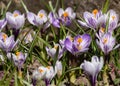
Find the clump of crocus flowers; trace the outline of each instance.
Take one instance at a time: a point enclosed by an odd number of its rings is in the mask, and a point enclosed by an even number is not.
[[[49,64],[51,65],[49,66],[41,66],[34,70],[32,78],[32,85],[34,86],[36,85],[36,81],[39,81],[39,79],[44,81],[46,86],[50,86],[51,82],[56,75],[58,75],[58,79],[63,73],[63,67],[66,72],[68,68],[72,68],[70,67],[64,67],[66,65],[63,65],[62,66],[62,61],[67,62],[69,63],[67,65],[69,65],[70,59],[67,57],[69,52],[71,56],[79,56],[84,53],[89,52],[89,48],[91,48],[91,42],[93,46],[93,43],[94,39],[91,39],[97,37],[95,42],[104,54],[105,56],[109,54],[113,50],[119,47],[120,45],[120,44],[116,45],[116,40],[115,36],[114,31],[118,26],[118,19],[119,19],[118,15],[114,10],[110,10],[106,13],[104,13],[100,10],[95,9],[91,12],[86,11],[83,15],[84,21],[80,20],[77,20],[79,24],[87,28],[91,28],[92,30],[90,31],[94,30],[94,34],[90,33],[88,35],[87,31],[82,34],[81,32],[78,34],[71,35],[67,35],[63,40],[55,40],[60,42],[59,44],[52,41],[54,43],[54,47],[45,47],[44,50],[46,50],[47,56],[52,57],[52,59],[50,58],[45,59],[45,60],[49,59],[48,65]],[[29,46],[25,47],[27,44],[32,45],[33,49],[36,49],[36,46],[34,46],[34,42],[37,40],[29,33],[25,32],[26,36],[24,39],[26,45],[25,46],[21,44],[19,49],[14,47],[17,46],[19,38],[17,38],[25,24],[25,19],[29,21],[30,25],[33,26],[44,29],[44,31],[52,25],[53,26],[60,31],[60,35],[62,33],[61,26],[65,26],[62,28],[70,26],[75,19],[76,18],[76,14],[72,8],[70,7],[69,7],[65,9],[60,8],[57,12],[53,10],[47,14],[47,13],[44,9],[40,10],[39,10],[37,14],[34,13],[29,11],[26,13],[27,17],[28,18],[25,18],[25,14],[21,14],[21,12],[17,10],[16,9],[13,13],[9,12],[6,13],[6,17],[1,19],[0,22],[0,49],[5,53],[9,60],[13,60],[12,61],[17,68],[19,73],[20,78],[22,75],[22,70],[23,65],[25,62],[28,55],[28,54],[21,51],[17,52],[24,47],[27,50],[29,50]],[[100,58],[96,56],[91,57],[91,62],[85,60],[81,63],[80,68],[84,70],[89,77],[90,82],[91,80],[91,85],[94,86],[96,85],[97,77],[100,71],[101,71],[104,64],[104,61],[102,55]],[[36,56],[36,52],[41,54],[45,57],[41,51],[40,52],[35,50],[34,53]],[[46,44],[47,45],[46,41],[42,39],[40,39],[43,43],[42,45]],[[63,33],[70,30],[66,29],[68,30],[63,30]],[[35,31],[34,35],[37,39],[37,36]],[[67,60],[63,60],[64,58],[68,58],[68,62]],[[54,61],[56,62],[54,66],[52,66]],[[2,31],[5,27],[6,32]],[[38,33],[42,36],[39,30],[38,29]],[[29,54],[34,54],[30,52],[29,52]],[[83,55],[87,57],[87,54]],[[8,27],[10,28],[8,30],[7,26]],[[10,30],[12,30],[12,34],[11,32]],[[57,38],[61,38],[63,37],[59,37]],[[64,52],[69,51],[66,53]],[[42,50],[42,48],[39,49]],[[84,58],[85,57],[81,58],[84,59]],[[56,36],[56,31],[55,34]],[[46,39],[47,41],[47,36]]]

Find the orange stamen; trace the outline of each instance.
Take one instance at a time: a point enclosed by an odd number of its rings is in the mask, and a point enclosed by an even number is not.
[[[50,69],[50,66],[47,66],[48,69]]]
[[[112,16],[113,21],[115,18],[115,16]]]
[[[7,36],[8,35],[4,34],[2,35],[4,42],[6,40]]]
[[[107,38],[104,38],[103,41],[104,44],[106,44],[108,40]]]
[[[63,15],[64,17],[68,17],[68,13],[66,12],[64,12]]]
[[[40,13],[39,16],[41,18],[43,18],[44,14],[42,13]]]
[[[77,41],[79,43],[80,43],[84,40],[82,38],[78,38]]]
[[[16,17],[20,14],[17,13],[14,13],[13,16]]]
[[[105,32],[105,28],[101,27],[100,30],[103,34]]]
[[[96,9],[91,12],[95,15],[94,16],[95,18],[98,12],[98,10]]]
[[[19,56],[20,54],[20,52],[16,52],[16,56]]]
[[[54,49],[57,49],[59,47],[56,45],[55,44]]]
[[[39,72],[42,73],[44,71],[41,69],[39,69]]]

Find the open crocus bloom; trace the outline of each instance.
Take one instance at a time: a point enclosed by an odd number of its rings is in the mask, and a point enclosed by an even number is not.
[[[57,52],[58,46],[59,48],[58,55],[58,59],[60,59],[61,58],[63,54],[63,50],[59,44],[54,44],[54,46],[55,47],[51,48],[46,47],[47,54],[51,57],[54,58]]]
[[[105,54],[109,54],[109,52],[119,47],[120,45],[119,43],[116,47],[115,44],[115,39],[112,35],[112,34],[108,32],[109,33],[106,33],[101,37],[98,36],[99,41],[97,40],[96,39],[97,44]]]
[[[100,21],[102,17],[103,19],[102,15],[102,12],[97,10],[98,9],[96,9],[91,12],[93,13],[88,12],[84,12],[84,15],[83,15],[85,22],[84,22],[80,20],[78,20],[78,24],[79,23],[83,26],[94,29],[98,28],[99,21]]]
[[[27,18],[28,20],[32,25],[39,26],[43,24],[47,21],[47,14],[44,10],[40,10],[37,15],[31,12],[28,12],[27,14]]]
[[[13,60],[16,67],[17,65],[18,69],[22,69],[21,68],[26,59],[27,55],[26,53],[24,54],[21,52],[16,52],[15,54],[11,53],[9,53],[7,54],[8,58],[14,59]]]
[[[34,79],[38,80],[36,79],[44,79],[45,81],[46,86],[47,86],[51,83],[50,82],[56,74],[57,73],[56,66],[54,70],[53,66],[49,66],[45,67],[44,66],[40,66],[38,69],[33,72],[33,79]],[[34,82],[33,81],[33,83],[34,83]],[[35,80],[34,80],[34,81],[35,81]]]
[[[97,56],[93,56],[91,62],[85,60],[80,66],[80,68],[84,70],[87,74],[89,74],[91,80],[92,86],[95,86],[95,82],[97,78],[98,73],[99,73],[103,66],[104,62],[102,57],[100,57],[100,61]]]
[[[13,49],[16,45],[18,42],[17,40],[15,43],[14,38],[14,36],[13,35],[9,37],[8,38],[7,34],[1,32],[0,35],[0,48],[4,51],[8,52],[13,50]]]
[[[76,55],[83,52],[85,52],[90,48],[88,48],[91,42],[91,38],[89,34],[82,34],[84,35],[79,35],[75,37],[73,38],[75,39],[70,40],[72,39],[66,38],[66,39],[64,43],[66,49],[74,55]]]
[[[21,29],[19,28],[23,27],[25,21],[25,17],[23,13],[22,15],[19,11],[15,10],[13,13],[7,12],[6,15],[6,19],[8,23],[11,27],[12,28],[17,29]]]
[[[64,11],[61,7],[58,11],[58,13],[60,20],[63,22],[61,23],[68,26],[69,25],[70,25],[72,20],[75,19],[76,15],[76,13],[72,11],[74,10],[70,7],[66,8]]]
[[[44,66],[40,66],[38,69],[33,72],[33,78],[36,79],[44,79],[45,77],[46,72],[46,68]]]
[[[5,18],[1,20],[0,21],[0,31],[6,26],[7,22]]]

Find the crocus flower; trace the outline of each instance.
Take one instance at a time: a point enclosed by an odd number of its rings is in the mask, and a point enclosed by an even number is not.
[[[16,10],[12,13],[11,12],[7,12],[6,15],[6,19],[8,23],[11,27],[12,28],[16,29],[17,30],[21,28],[21,26],[22,28],[25,22],[25,18],[24,14],[21,14],[20,11]]]
[[[108,32],[106,33],[101,37],[97,36],[98,38],[98,40],[96,40],[97,44],[100,48],[105,54],[109,54],[109,52],[119,47],[120,45],[119,43],[116,47],[115,44],[115,37],[113,37],[111,33]]]
[[[4,57],[5,56],[1,55],[0,56],[1,61],[4,61]]]
[[[58,46],[59,48],[58,55],[58,59],[60,59],[61,58],[63,54],[63,50],[59,44],[54,44],[54,46],[55,47],[51,48],[46,47],[47,54],[51,57],[54,58],[57,52]]]
[[[50,12],[48,16],[48,21],[46,23],[43,28],[44,28],[43,31],[44,31],[49,27],[51,26],[49,25],[53,25],[55,27],[60,28],[60,22],[58,17],[56,13]]]
[[[92,11],[92,13],[85,11],[87,12],[84,12],[83,16],[85,21],[78,20],[78,24],[79,22],[82,26],[86,26],[85,27],[94,29],[98,28],[99,20],[100,22],[101,18],[104,18],[102,16],[102,12],[97,10],[98,9],[96,9]]]
[[[105,31],[112,33],[114,30],[114,29],[118,27],[118,21],[119,17],[117,13],[113,10],[110,10],[106,13],[108,14],[103,14],[100,18],[98,23],[101,29],[102,28],[103,29],[104,27]],[[106,28],[106,27],[108,23],[108,28]],[[106,31],[106,29],[107,29],[107,30]]]
[[[34,79],[41,79],[45,80],[45,82],[46,86],[50,85],[50,82],[56,74],[57,72],[56,67],[54,70],[53,66],[49,66],[45,67],[44,66],[40,66],[37,70],[33,72],[33,78],[34,80],[32,81],[37,81]],[[32,83],[35,84],[35,82]]]
[[[98,73],[99,73],[103,66],[104,62],[102,57],[100,57],[100,61],[97,56],[93,56],[91,62],[84,60],[84,61],[80,66],[80,68],[84,70],[90,77],[91,83],[92,85],[90,86],[95,86],[95,84],[97,77]]]
[[[76,55],[87,51],[89,48],[88,48],[91,42],[91,38],[89,34],[84,34],[82,35],[78,35],[75,37],[73,38],[75,39],[70,40],[72,39],[66,38],[66,39],[64,43],[66,49],[74,55]]]
[[[22,69],[21,68],[26,59],[27,55],[25,52],[25,54],[21,52],[16,52],[15,54],[13,53],[7,53],[10,54],[6,56],[9,56],[7,57],[13,59],[15,65],[16,67],[17,65],[18,69]]]
[[[44,66],[40,66],[38,69],[33,72],[33,78],[36,79],[44,79],[45,77],[46,72],[46,68]]]
[[[24,39],[24,40],[26,44],[29,43],[33,41],[32,33],[29,32],[27,35],[27,32],[24,32],[23,35],[25,36]]]
[[[55,67],[57,71],[57,75],[60,76],[62,75],[62,65],[61,61],[57,60],[56,63]]]
[[[61,7],[58,11],[59,19],[63,22],[61,23],[67,26],[70,25],[72,20],[75,19],[76,15],[76,13],[72,11],[74,10],[70,7],[68,7],[68,9],[67,7],[64,11]]]
[[[9,37],[8,38],[7,34],[1,32],[0,35],[0,48],[4,51],[8,52],[13,50],[13,49],[16,45],[18,42],[19,41],[14,41],[14,36],[13,35]]]
[[[0,31],[6,26],[7,22],[5,18],[1,20],[0,21]]]
[[[45,10],[40,10],[37,15],[31,12],[28,12],[27,14],[27,18],[28,20],[32,25],[39,26],[43,24],[48,20],[47,16],[47,12],[46,14]]]
[[[112,32],[118,25],[119,18],[118,14],[115,14],[117,13],[113,10],[110,10],[108,11],[109,19],[108,32]]]

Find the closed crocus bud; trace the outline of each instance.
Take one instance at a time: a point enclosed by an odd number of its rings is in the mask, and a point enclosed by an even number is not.
[[[0,31],[6,26],[7,22],[5,18],[1,20],[0,21]]]
[[[72,40],[68,38],[67,37],[64,43],[66,49],[74,55],[77,55],[81,53],[86,52],[89,48],[89,46],[91,42],[91,38],[89,34],[85,34],[81,35],[77,35],[76,37],[73,38],[75,39]]]
[[[29,22],[33,25],[37,26],[44,25],[42,24],[46,23],[47,19],[48,21],[47,16],[47,12],[46,14],[45,10],[40,10],[37,15],[31,12],[28,12],[27,14],[27,18]]]
[[[106,54],[109,54],[109,52],[119,47],[120,45],[119,43],[116,47],[115,45],[116,41],[115,42],[115,37],[113,37],[111,33],[107,32],[109,33],[106,33],[101,37],[98,36],[98,40],[96,40],[97,44],[99,47],[104,53],[104,54],[108,55]]]
[[[75,19],[76,15],[76,13],[72,11],[74,10],[70,7],[66,8],[64,11],[61,7],[58,11],[58,13],[60,20],[63,22],[61,23],[67,26],[70,25],[73,19]]]
[[[48,16],[48,20],[49,20],[47,24],[46,23],[46,27],[48,27],[52,24],[54,26],[58,28],[60,28],[60,22],[56,13],[50,12]]]
[[[58,59],[60,59],[61,58],[63,54],[63,50],[59,44],[54,44],[54,46],[55,47],[51,48],[46,47],[47,54],[51,57],[54,58],[56,54],[58,47],[59,47],[58,55]]]
[[[21,11],[15,10],[13,13],[9,12],[6,13],[6,19],[8,23],[11,27],[12,28],[17,29],[17,30],[24,26],[25,21],[25,17],[23,13],[22,15],[20,12]]]
[[[107,14],[109,19],[108,31],[111,32],[118,26],[119,17],[117,13],[113,10],[109,10]],[[107,21],[106,20],[106,22],[107,22]]]
[[[28,35],[25,31],[24,34],[25,37],[24,40],[26,44],[32,42],[33,40],[32,33],[28,33]],[[26,36],[26,34],[27,34],[27,35]]]
[[[82,25],[83,26],[94,29],[97,29],[99,24],[99,23],[103,17],[102,16],[102,12],[97,10],[98,9],[96,9],[92,11],[92,13],[85,11],[87,12],[84,12],[83,16],[85,21],[86,22],[84,22],[80,20],[78,20],[78,23]]]
[[[14,47],[15,47],[18,42],[19,41],[14,41],[14,36],[13,35],[9,37],[8,38],[7,34],[1,32],[0,35],[0,47],[3,51],[8,52],[12,51]]]
[[[0,55],[1,62],[2,61],[4,61],[4,59],[3,55]]]
[[[60,76],[62,75],[62,65],[61,61],[56,61],[56,63],[55,67],[57,71],[57,75]]]
[[[95,86],[95,84],[97,77],[98,73],[99,73],[103,66],[104,62],[102,57],[101,56],[99,61],[99,58],[97,56],[93,56],[91,62],[85,60],[80,66],[81,70],[82,69],[90,76],[91,86]]]
[[[56,68],[53,68],[53,66],[47,66],[46,69],[46,74],[45,79],[49,80],[50,82],[56,74],[57,72]]]

